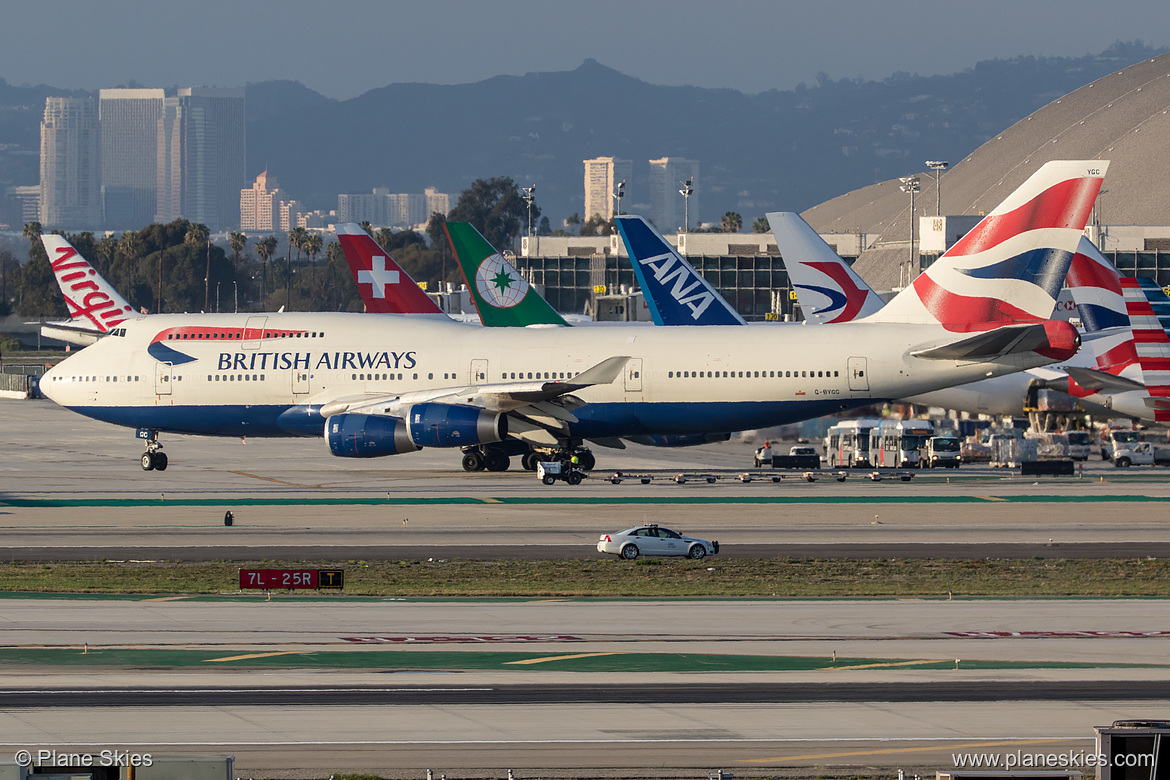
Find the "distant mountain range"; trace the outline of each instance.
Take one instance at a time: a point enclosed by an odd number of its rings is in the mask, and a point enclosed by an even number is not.
[[[628,211],[648,202],[648,159],[676,155],[700,160],[700,220],[716,222],[725,211],[739,211],[746,226],[769,210],[801,210],[861,186],[922,170],[928,158],[957,162],[995,134],[1059,96],[1130,64],[1166,52],[1138,42],[1116,43],[1101,53],[1077,58],[1033,57],[986,61],[958,74],[928,77],[899,72],[882,81],[833,80],[820,73],[815,85],[749,95],[730,89],[654,86],[589,60],[573,71],[496,77],[465,85],[392,84],[345,101],[330,99],[293,81],[247,84],[248,176],[267,169],[290,195],[314,208],[336,208],[336,195],[387,187],[393,192],[420,192],[429,185],[456,195],[474,179],[508,175],[522,185],[537,184],[537,203],[556,227],[569,214],[583,211],[583,159],[613,155],[634,161],[634,180],[628,183],[623,208]],[[39,121],[46,96],[79,93],[45,87],[13,87],[0,80],[0,186],[38,183]]]

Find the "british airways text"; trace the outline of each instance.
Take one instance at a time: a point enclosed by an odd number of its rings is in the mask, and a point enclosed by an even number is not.
[[[314,360],[313,352],[253,352],[219,353],[218,370],[295,369],[307,368],[335,370],[357,369],[413,369],[417,364],[415,351],[400,352],[384,351],[380,352],[345,352],[323,353]]]

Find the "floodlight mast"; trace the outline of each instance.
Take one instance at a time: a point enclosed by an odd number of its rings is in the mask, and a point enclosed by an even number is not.
[[[527,235],[530,240],[532,236],[532,210],[535,198],[534,194],[536,188],[534,183],[533,185],[521,189],[522,193],[522,200],[526,203],[528,212],[528,226]]]
[[[927,167],[934,172],[936,181],[936,216],[941,216],[941,202],[940,175],[941,171],[946,169],[949,165],[949,161],[926,161]]]
[[[684,187],[678,191],[684,196],[684,220],[683,233],[689,232],[689,198],[693,191],[693,178],[689,178],[685,181],[679,180]]]
[[[917,176],[901,177],[901,190],[910,194],[911,201],[910,206],[910,251],[909,266],[904,273],[900,274],[903,289],[913,280],[913,273],[915,257],[915,196],[920,190],[920,181]]]

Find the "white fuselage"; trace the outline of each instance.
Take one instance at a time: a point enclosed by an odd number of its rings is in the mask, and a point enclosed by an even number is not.
[[[774,425],[933,390],[1053,362],[1031,351],[998,361],[977,363],[914,358],[910,351],[947,344],[959,338],[937,326],[888,323],[846,323],[827,328],[793,326],[676,328],[631,325],[600,328],[480,328],[430,316],[329,313],[273,313],[269,314],[154,315],[126,321],[115,333],[47,371],[41,387],[55,402],[89,416],[130,427],[185,433],[242,436],[322,435],[313,410],[342,398],[391,397],[406,393],[442,394],[470,386],[490,395],[491,385],[522,380],[565,381],[610,357],[629,357],[623,374],[613,382],[589,386],[572,393],[585,404],[576,409],[570,435],[581,438],[659,433],[721,432]]]

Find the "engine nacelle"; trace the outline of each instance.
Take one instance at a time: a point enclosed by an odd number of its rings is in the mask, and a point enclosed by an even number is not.
[[[474,406],[425,402],[411,406],[407,418],[407,426],[412,442],[420,447],[457,447],[503,441],[507,433],[506,416],[501,413],[493,412]]]
[[[378,415],[356,414],[337,414],[327,419],[325,425],[325,437],[334,456],[363,458],[385,456],[415,451],[420,448],[412,440],[407,430],[406,422],[401,418]]]

